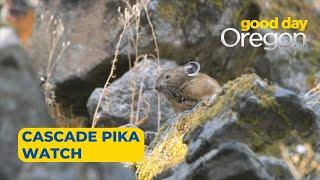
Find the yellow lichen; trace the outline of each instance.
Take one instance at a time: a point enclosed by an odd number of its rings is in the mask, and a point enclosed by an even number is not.
[[[139,179],[144,180],[148,180],[160,172],[177,164],[181,162],[184,158],[187,151],[187,147],[182,141],[184,133],[180,126],[184,126],[182,124],[178,124],[167,136],[166,140],[165,140],[161,143],[155,147],[151,154],[147,155],[144,161],[137,163],[136,168],[137,166],[137,170],[136,172]]]
[[[212,107],[200,107],[196,109],[192,112],[188,114],[183,115],[177,122],[174,126],[166,136],[162,142],[158,142],[151,153],[147,155],[144,161],[140,162],[136,164],[137,170],[137,175],[139,179],[144,180],[151,179],[160,172],[176,165],[184,160],[185,155],[187,151],[187,145],[183,143],[183,137],[185,133],[202,124],[211,119],[215,116],[229,103],[234,100],[235,96],[240,93],[245,91],[252,90],[254,86],[253,81],[258,77],[252,74],[243,76],[239,79],[227,83],[226,88],[226,93],[218,97]],[[238,87],[242,87],[241,89]]]
[[[165,135],[162,134],[162,139],[158,138],[152,152],[146,156],[145,160],[136,164],[138,178],[142,180],[148,180],[150,179],[159,173],[184,161],[184,159],[188,149],[187,145],[183,143],[183,138],[186,133],[191,131],[195,128],[204,124],[209,120],[211,120],[220,113],[234,106],[239,95],[249,92],[256,96],[260,99],[263,109],[271,110],[280,116],[289,127],[291,127],[290,122],[287,118],[285,113],[282,112],[280,107],[274,97],[274,89],[272,86],[268,86],[266,82],[259,82],[258,77],[254,74],[247,75],[244,75],[239,78],[229,82],[224,87],[224,92],[219,96],[217,98],[212,107],[200,106],[192,111],[184,114],[179,117],[173,127],[167,127],[162,133],[169,132]],[[239,119],[239,125],[252,125],[252,130],[247,134],[249,143],[254,151],[269,155],[275,155],[279,153],[278,143],[282,143],[282,140],[288,139],[285,134],[291,135],[294,130],[289,130],[286,133],[282,132],[277,133],[275,132],[264,132],[258,127],[259,123],[259,119]],[[260,85],[266,87],[261,87],[256,83],[260,83]]]

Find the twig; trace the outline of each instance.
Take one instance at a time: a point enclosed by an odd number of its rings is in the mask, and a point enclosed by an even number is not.
[[[153,38],[154,40],[155,50],[156,52],[158,65],[157,66],[157,74],[160,74],[160,56],[159,49],[157,41],[157,36],[156,38],[155,30],[150,18],[147,7],[149,3],[149,0],[146,0],[146,2],[143,7],[146,14],[149,25],[151,29]],[[158,93],[157,100],[157,110],[158,114],[157,121],[158,132],[159,132],[161,124],[160,125],[161,119],[161,98],[160,93]]]
[[[114,56],[114,59],[112,60],[112,64],[110,73],[105,84],[104,85],[103,90],[98,102],[97,106],[95,110],[92,126],[93,129],[96,125],[98,121],[97,117],[98,113],[98,110],[101,104],[102,99],[104,94],[105,94],[107,88],[113,75],[115,70],[116,70],[116,62],[118,62],[118,58],[120,45],[122,41],[124,34],[128,26],[125,24],[119,38],[119,40],[117,44],[116,49]]]

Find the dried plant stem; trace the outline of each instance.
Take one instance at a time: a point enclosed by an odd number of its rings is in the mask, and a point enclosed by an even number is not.
[[[51,46],[49,50],[49,56],[47,70],[47,76],[51,75],[49,74],[51,67],[52,62],[54,53],[55,53],[55,50],[57,46],[57,42],[56,42],[55,38],[53,38]]]
[[[114,74],[114,72],[116,68],[116,63],[118,60],[119,51],[120,45],[122,41],[124,34],[128,26],[128,24],[125,24],[120,35],[119,40],[117,44],[116,49],[113,60],[112,59],[112,64],[110,73],[104,86],[103,89],[101,96],[100,95],[99,100],[96,108],[95,111],[93,119],[92,127],[93,129],[96,125],[98,121],[97,116],[99,108],[101,104],[102,99],[110,82],[110,81]]]
[[[288,165],[289,168],[292,173],[293,177],[294,175],[295,180],[301,180],[302,178],[302,177],[295,167],[293,163],[291,162],[288,151],[284,144],[280,144],[281,155],[284,160],[285,160]]]
[[[69,45],[65,46],[64,46],[62,50],[60,52],[54,63],[52,65],[48,73],[48,75],[51,75],[56,66],[61,59],[62,56],[65,51]]]
[[[147,19],[152,32],[153,40],[154,38],[155,52],[156,52],[158,65],[157,66],[157,74],[161,73],[160,72],[160,56],[159,49],[157,41],[157,37],[156,36],[154,27],[151,20],[148,12],[147,5],[148,4],[147,2],[144,6],[144,10],[146,14]],[[159,132],[161,124],[160,125],[161,119],[161,98],[160,93],[158,93],[157,100],[157,110],[158,114],[157,121],[158,132]]]
[[[138,52],[139,37],[140,20],[140,15],[136,20],[136,37],[135,46],[134,44],[135,48],[136,51],[135,52],[136,62],[137,60],[139,55]]]
[[[133,82],[132,92],[131,101],[130,116],[130,124],[134,124],[133,120],[134,114],[134,108],[135,97],[136,93],[135,95],[136,90],[135,92],[136,88],[136,84],[137,83]]]
[[[139,120],[139,117],[141,105],[141,99],[143,98],[142,95],[143,90],[144,86],[144,75],[141,80],[139,91],[138,97],[137,108],[136,115],[135,124],[137,124]]]
[[[94,115],[93,119],[92,128],[94,128],[98,121],[98,111],[101,104],[102,99],[106,92],[108,86],[116,68],[116,62],[118,61],[117,57],[118,57],[120,45],[122,41],[124,34],[129,26],[133,23],[135,23],[135,31],[136,35],[134,40],[132,29],[130,29],[131,41],[135,50],[135,60],[133,64],[134,66],[139,60],[139,53],[138,48],[139,40],[140,18],[140,14],[143,9],[146,14],[149,25],[152,31],[152,36],[154,40],[155,47],[155,51],[157,56],[158,65],[157,70],[158,75],[160,71],[160,60],[159,49],[155,32],[155,30],[148,13],[148,5],[151,0],[139,0],[135,5],[131,5],[128,0],[121,0],[128,6],[124,10],[124,14],[120,13],[121,8],[119,7],[118,11],[120,14],[120,20],[124,26],[120,35],[119,40],[117,44],[115,54],[112,63],[111,71],[103,88],[103,91],[99,99]],[[130,99],[132,100],[131,107],[130,123],[136,123],[140,122],[139,119],[139,115],[141,107],[141,103],[143,100],[142,94],[143,90],[144,77],[142,78],[138,97],[138,102],[135,120],[133,119],[135,98],[135,86],[133,92],[133,97]],[[160,128],[161,115],[160,98],[160,94],[158,94],[158,119],[157,117],[158,125],[158,131]],[[131,57],[127,57],[129,58],[129,65],[131,70]],[[146,59],[147,57],[145,54],[144,58]]]

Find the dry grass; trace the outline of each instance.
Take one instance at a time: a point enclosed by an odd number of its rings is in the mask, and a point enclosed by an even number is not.
[[[60,104],[56,102],[56,98],[54,90],[56,85],[52,81],[52,75],[57,65],[61,60],[62,56],[70,45],[71,45],[71,41],[62,42],[61,40],[64,33],[65,29],[63,22],[58,18],[54,16],[54,13],[50,12],[46,14],[41,14],[41,27],[46,29],[46,35],[42,38],[47,38],[48,50],[49,53],[47,61],[47,66],[44,74],[41,78],[42,84],[41,86],[45,96],[45,99],[50,111],[50,115],[55,119],[58,126],[65,127],[74,127],[77,123],[73,120],[68,121],[66,115],[60,111],[64,108]]]
[[[310,175],[315,176],[313,175],[319,176],[320,174],[320,156],[319,154],[314,152],[310,144],[296,145],[298,146],[292,147],[287,147],[281,143],[280,147],[281,153],[282,158],[285,160],[289,167],[295,179],[298,180],[307,179]],[[313,89],[306,93],[304,97],[307,105],[312,107],[316,106],[320,106],[320,79],[319,79],[315,81],[315,85]]]
[[[56,102],[55,91],[54,93],[55,85],[51,79],[54,71],[57,65],[61,60],[64,53],[71,44],[71,41],[62,42],[62,38],[64,34],[65,27],[62,21],[58,18],[54,16],[55,12],[49,12],[41,15],[41,27],[46,30],[46,34],[48,47],[48,61],[46,69],[43,76],[41,78],[43,91],[52,116],[57,122],[58,126],[71,126],[66,122],[71,118],[76,118],[74,117],[65,117],[69,115],[68,110],[63,110],[62,105]],[[135,59],[132,59],[130,55],[130,44],[128,44],[128,54],[129,68],[131,68],[142,59],[146,59],[147,55],[143,54],[139,54],[138,50],[140,29],[141,13],[144,12],[147,14],[147,19],[151,29],[156,49],[155,50],[156,57],[159,63],[159,50],[153,26],[148,13],[148,6],[151,0],[138,0],[135,4],[131,4],[129,0],[123,0],[121,1],[125,6],[125,8],[118,8],[119,17],[119,21],[122,25],[122,30],[119,37],[114,54],[114,58],[111,60],[112,65],[103,88],[103,92],[99,99],[94,115],[92,127],[96,126],[98,119],[98,110],[101,105],[103,97],[110,96],[107,88],[110,84],[111,80],[115,78],[115,70],[117,69],[117,65],[120,45],[127,31],[130,31],[131,40],[135,53]],[[148,112],[150,112],[150,105],[147,100],[143,96],[143,78],[142,80],[140,88],[136,90],[136,82],[132,82],[133,88],[132,86],[131,112],[130,123],[138,125],[143,125],[148,119]],[[158,123],[160,127],[160,120],[161,116],[160,111],[160,95],[158,98],[158,108],[159,112],[158,117]],[[144,117],[139,117],[139,116],[143,111]],[[135,105],[137,102],[137,107],[135,110]],[[145,108],[141,108],[143,103]],[[148,56],[153,56],[152,54]]]
[[[318,79],[315,81],[315,85],[314,88],[310,90],[310,91],[306,93],[304,97],[307,101],[306,100],[306,104],[312,107],[319,105],[320,107],[320,79]]]
[[[128,54],[128,59],[130,68],[138,62],[141,56],[145,59],[147,58],[147,55],[139,55],[138,49],[139,39],[139,35],[141,16],[141,12],[145,12],[150,27],[152,31],[152,34],[155,46],[155,51],[158,63],[159,65],[159,60],[160,56],[155,31],[148,12],[148,6],[151,0],[139,0],[134,4],[130,4],[130,0],[121,0],[125,5],[125,9],[118,8],[118,12],[120,16],[119,19],[123,27],[118,40],[113,60],[111,61],[112,65],[108,76],[104,86],[103,91],[99,99],[94,115],[93,119],[92,128],[96,127],[98,120],[98,110],[101,105],[103,97],[107,96],[107,89],[110,84],[111,79],[114,78],[114,73],[117,67],[119,52],[120,45],[123,39],[125,32],[129,31],[131,39],[131,42],[135,50],[135,59],[133,64],[131,58]],[[146,103],[147,107],[144,111],[146,112],[150,111],[150,106],[148,102],[144,98],[142,95],[143,90],[144,78],[142,80],[138,94],[138,101],[137,99],[138,106],[136,111],[134,114],[134,107],[136,91],[136,84],[137,83],[133,82],[132,95],[130,124],[131,123],[139,126],[143,124],[148,120],[148,116],[141,118],[139,116],[141,110],[141,103]],[[158,130],[160,127],[161,116],[160,105],[160,94],[158,94]],[[158,64],[157,72],[160,73],[160,69]],[[131,31],[134,27],[135,32]],[[127,50],[130,52],[130,48]],[[148,114],[147,112],[143,114]]]
[[[320,156],[312,150],[312,148],[310,144],[298,145],[294,147],[286,147],[285,145],[281,144],[280,146],[282,158],[285,160],[289,167],[289,168],[293,175],[296,180],[299,180],[306,179],[311,176],[320,175]]]

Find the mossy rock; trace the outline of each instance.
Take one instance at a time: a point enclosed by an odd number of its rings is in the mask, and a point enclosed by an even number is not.
[[[223,143],[236,141],[241,142],[246,144],[256,152],[267,155],[280,156],[279,151],[279,143],[288,144],[306,142],[315,145],[318,140],[316,132],[315,117],[314,113],[303,105],[298,97],[290,91],[272,86],[267,83],[254,74],[244,75],[234,80],[229,82],[223,87],[224,91],[217,98],[212,107],[205,107],[200,104],[191,111],[180,114],[177,118],[170,121],[171,123],[167,128],[163,129],[156,141],[154,141],[153,151],[147,156],[143,162],[137,164],[137,174],[140,179],[150,179],[155,175],[168,168],[172,167],[185,160],[190,163],[196,160],[211,150],[216,148]]]

